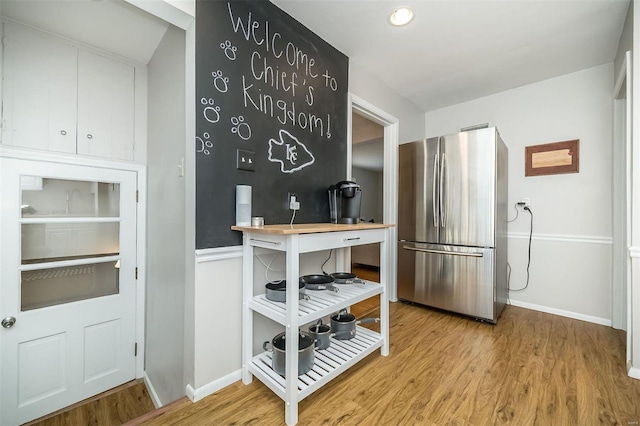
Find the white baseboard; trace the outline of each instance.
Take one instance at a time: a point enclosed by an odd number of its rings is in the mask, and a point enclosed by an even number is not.
[[[214,393],[242,379],[241,378],[242,370],[236,370],[236,371],[196,389],[194,389],[189,383],[186,387],[186,393],[188,398],[193,402],[197,402],[205,397]]]
[[[511,299],[510,302],[511,305],[525,308],[538,311],[575,319],[611,327],[612,323],[611,319],[601,318],[573,312],[550,307],[523,302]]]
[[[629,363],[628,361],[627,366],[628,376],[632,378],[640,380],[640,368],[634,367],[633,366],[630,361]]]
[[[164,404],[162,404],[154,387],[150,379],[145,371],[143,375],[143,379],[153,403],[156,409],[160,408]]]

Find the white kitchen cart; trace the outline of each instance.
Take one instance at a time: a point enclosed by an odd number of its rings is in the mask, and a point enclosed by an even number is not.
[[[232,230],[243,231],[243,326],[242,355],[243,383],[250,384],[254,375],[285,401],[285,416],[287,425],[295,425],[298,420],[298,402],[380,347],[384,357],[389,353],[389,318],[386,276],[386,268],[388,248],[388,229],[391,225],[364,223],[352,225],[327,224],[269,225],[261,227],[232,227]],[[344,249],[353,246],[380,242],[380,283],[368,282],[364,285],[340,285],[338,293],[326,291],[308,291],[311,300],[298,300],[299,254],[330,249]],[[380,295],[380,334],[359,326],[355,338],[348,340],[332,340],[328,350],[316,350],[313,370],[304,375],[298,377],[298,330],[301,325],[308,324],[375,295]],[[286,282],[295,284],[287,286],[286,303],[269,301],[264,294],[254,295],[254,280],[253,273],[254,247],[286,252]],[[270,352],[253,355],[253,315],[254,311],[286,327],[286,379],[273,371]],[[342,264],[344,250],[337,250],[338,265]]]

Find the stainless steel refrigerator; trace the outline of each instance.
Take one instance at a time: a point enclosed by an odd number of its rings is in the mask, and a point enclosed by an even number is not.
[[[398,295],[400,299],[463,314],[495,323],[504,307],[507,297],[507,163],[508,151],[496,128],[485,128],[399,145],[398,271]]]

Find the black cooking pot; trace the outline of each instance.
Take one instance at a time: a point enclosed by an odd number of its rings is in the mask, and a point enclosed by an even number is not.
[[[310,334],[303,331],[299,331],[298,342],[298,376],[305,374],[313,368],[314,362],[314,346],[315,340]],[[275,336],[270,343],[268,340],[263,343],[263,349],[272,352],[272,366],[275,372],[281,375],[285,376],[286,364],[286,333],[282,332]],[[269,344],[271,344],[271,349],[268,348]]]
[[[265,294],[266,298],[272,301],[281,302],[286,302],[286,280],[282,280],[275,282],[270,282],[265,285]],[[309,300],[309,296],[305,295],[305,286],[303,283],[299,283],[299,299]]]
[[[318,274],[313,275],[307,275],[299,277],[299,282],[305,285],[306,288],[310,290],[330,290],[336,292],[340,291],[337,287],[333,286],[334,280],[331,276]]]
[[[351,332],[347,332],[333,333],[330,326],[322,323],[322,319],[319,319],[316,324],[309,327],[309,333],[315,340],[315,345],[316,349],[328,349],[330,346],[330,338],[334,337],[338,339],[348,339],[354,337]]]
[[[367,318],[357,321],[355,316],[347,311],[346,309],[342,309],[339,313],[331,317],[331,330],[335,332],[335,338],[341,340],[347,340],[356,336],[356,324],[378,322],[380,318]]]

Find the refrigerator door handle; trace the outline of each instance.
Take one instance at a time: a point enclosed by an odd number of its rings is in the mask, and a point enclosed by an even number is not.
[[[439,158],[438,154],[434,154],[434,164],[432,186],[432,202],[433,220],[433,224],[434,228],[438,227],[439,216],[438,215],[439,203],[436,199],[437,181],[438,172],[439,166]]]
[[[469,253],[463,252],[457,252],[440,250],[428,249],[423,249],[419,248],[411,247],[405,245],[402,249],[408,250],[428,253],[459,256],[474,257],[483,257],[483,252],[470,252]]]
[[[445,174],[445,167],[446,157],[444,153],[442,155],[442,160],[440,166],[440,171],[439,182],[440,188],[439,193],[440,215],[441,225],[443,228],[446,227],[446,215],[444,194]]]

